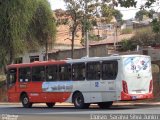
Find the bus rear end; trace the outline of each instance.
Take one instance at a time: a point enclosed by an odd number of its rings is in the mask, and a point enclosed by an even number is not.
[[[149,56],[141,55],[132,55],[134,56],[129,56],[123,57],[122,61],[123,67],[123,78],[121,82],[122,86],[121,96],[121,100],[135,100],[146,99],[153,98],[153,84],[151,68],[151,60]]]

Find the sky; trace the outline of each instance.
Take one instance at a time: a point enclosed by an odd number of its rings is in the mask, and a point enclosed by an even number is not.
[[[52,10],[59,9],[59,8],[64,9],[65,9],[65,2],[64,4],[63,0],[48,0],[51,6]]]
[[[115,8],[119,10],[120,10],[123,15],[123,18],[124,20],[134,18],[137,11],[139,11],[140,6],[143,5],[146,0],[137,0],[137,7],[136,8],[132,7],[128,8],[121,7]],[[64,4],[63,0],[48,0],[51,6],[52,10],[59,9],[59,8],[64,9],[65,9],[65,2]],[[156,6],[154,7],[151,8],[154,9],[156,11],[160,12],[160,0],[156,0],[158,1],[152,6]]]

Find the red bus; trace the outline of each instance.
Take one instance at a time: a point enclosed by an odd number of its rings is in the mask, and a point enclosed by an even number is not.
[[[46,103],[48,107],[53,107],[56,102],[67,102],[74,103],[76,108],[88,108],[91,103],[96,103],[102,108],[107,108],[112,105],[113,101],[122,100],[131,100],[148,99],[153,97],[153,85],[151,69],[151,62],[149,56],[141,55],[120,55],[122,56],[99,57],[71,60],[52,61],[36,62],[31,63],[27,64],[12,64],[8,66],[7,82],[8,86],[8,98],[9,102],[20,102],[21,100],[23,106],[27,108],[32,106],[32,104],[37,103]]]

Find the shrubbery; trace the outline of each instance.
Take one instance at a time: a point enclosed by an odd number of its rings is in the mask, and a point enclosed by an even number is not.
[[[134,31],[130,28],[126,28],[126,29],[121,30],[121,34],[130,34]]]
[[[121,43],[122,52],[123,51],[133,50],[136,49],[137,44],[138,45],[143,47],[144,46],[155,46],[160,45],[160,34],[154,33],[151,28],[152,27],[148,27],[146,28],[140,29],[135,32],[133,37],[128,39],[124,39]]]

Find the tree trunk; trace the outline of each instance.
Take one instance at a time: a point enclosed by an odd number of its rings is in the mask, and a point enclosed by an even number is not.
[[[77,29],[77,26],[78,26],[77,19],[74,20],[74,25],[73,25],[73,29],[72,29],[72,38],[71,41],[72,41],[72,45],[71,45],[71,58],[73,59],[74,58],[74,39],[75,39],[76,29]],[[75,17],[76,18],[76,17]]]
[[[73,30],[72,32],[72,36],[71,43],[72,41],[71,48],[71,57],[73,60],[74,54],[74,42],[75,34],[75,30]]]
[[[12,64],[14,61],[14,54],[13,49],[10,48],[10,53],[9,60],[9,64]]]

